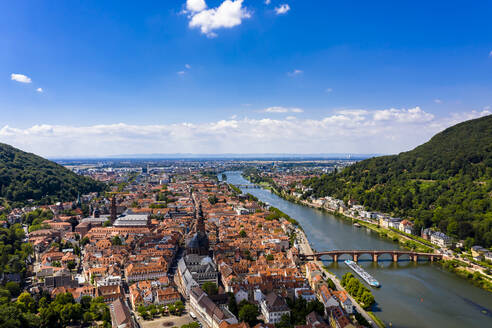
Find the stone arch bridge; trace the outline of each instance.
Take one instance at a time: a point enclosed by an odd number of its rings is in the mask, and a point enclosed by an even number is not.
[[[340,256],[344,255],[348,255],[352,257],[353,261],[357,262],[361,256],[366,254],[370,255],[372,261],[377,262],[381,255],[389,254],[393,262],[398,262],[402,256],[409,256],[410,260],[417,262],[421,258],[430,260],[431,262],[442,259],[442,254],[426,253],[417,252],[400,250],[331,250],[333,251],[318,252],[311,254],[300,254],[299,257],[304,260],[318,260],[322,257],[326,256],[330,256],[333,262],[337,262]]]

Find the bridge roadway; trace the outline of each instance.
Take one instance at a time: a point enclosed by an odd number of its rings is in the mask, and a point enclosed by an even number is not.
[[[299,258],[306,260],[318,260],[324,256],[329,256],[332,258],[333,262],[337,262],[340,256],[345,255],[349,255],[352,257],[353,261],[358,262],[360,256],[367,254],[371,256],[371,261],[377,262],[380,256],[385,254],[389,254],[393,262],[399,261],[401,256],[409,256],[410,260],[417,262],[421,258],[425,258],[431,261],[442,259],[442,254],[429,253],[425,253],[401,250],[333,250],[331,251],[318,252],[314,252],[311,254],[299,254]]]

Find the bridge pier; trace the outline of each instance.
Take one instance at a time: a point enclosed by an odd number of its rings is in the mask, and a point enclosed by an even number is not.
[[[373,257],[373,262],[378,262],[378,255],[379,254],[375,253],[371,256]]]
[[[338,262],[338,254],[334,254],[332,257],[333,261],[334,262]]]
[[[393,253],[392,256],[393,262],[398,262],[398,254],[397,253]]]
[[[412,257],[413,262],[418,262],[418,255],[414,254]]]
[[[354,262],[358,262],[358,254],[354,253],[353,256],[353,260]]]

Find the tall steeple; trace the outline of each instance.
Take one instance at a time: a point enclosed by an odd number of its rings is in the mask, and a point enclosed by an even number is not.
[[[194,199],[194,210],[195,228],[195,232],[191,238],[188,242],[186,248],[186,254],[209,255],[209,249],[210,249],[208,237],[206,232],[203,211],[200,203],[196,207],[197,203]]]
[[[204,218],[202,209],[201,202],[198,207],[198,214],[196,210],[195,209],[196,228],[196,232],[206,234]]]
[[[113,223],[115,222],[117,218],[116,203],[116,197],[114,194],[111,201],[110,215],[110,219],[111,223]]]

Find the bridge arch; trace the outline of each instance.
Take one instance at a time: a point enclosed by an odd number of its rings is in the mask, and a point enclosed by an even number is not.
[[[364,253],[360,253],[357,255],[358,261],[362,261],[365,262],[370,261],[374,261],[374,254],[370,252],[362,252]]]
[[[393,255],[391,251],[386,252],[382,251],[384,252],[377,252],[377,261],[393,261]]]
[[[415,256],[410,253],[400,253],[402,254],[398,254],[398,261],[413,261],[415,260]]]

